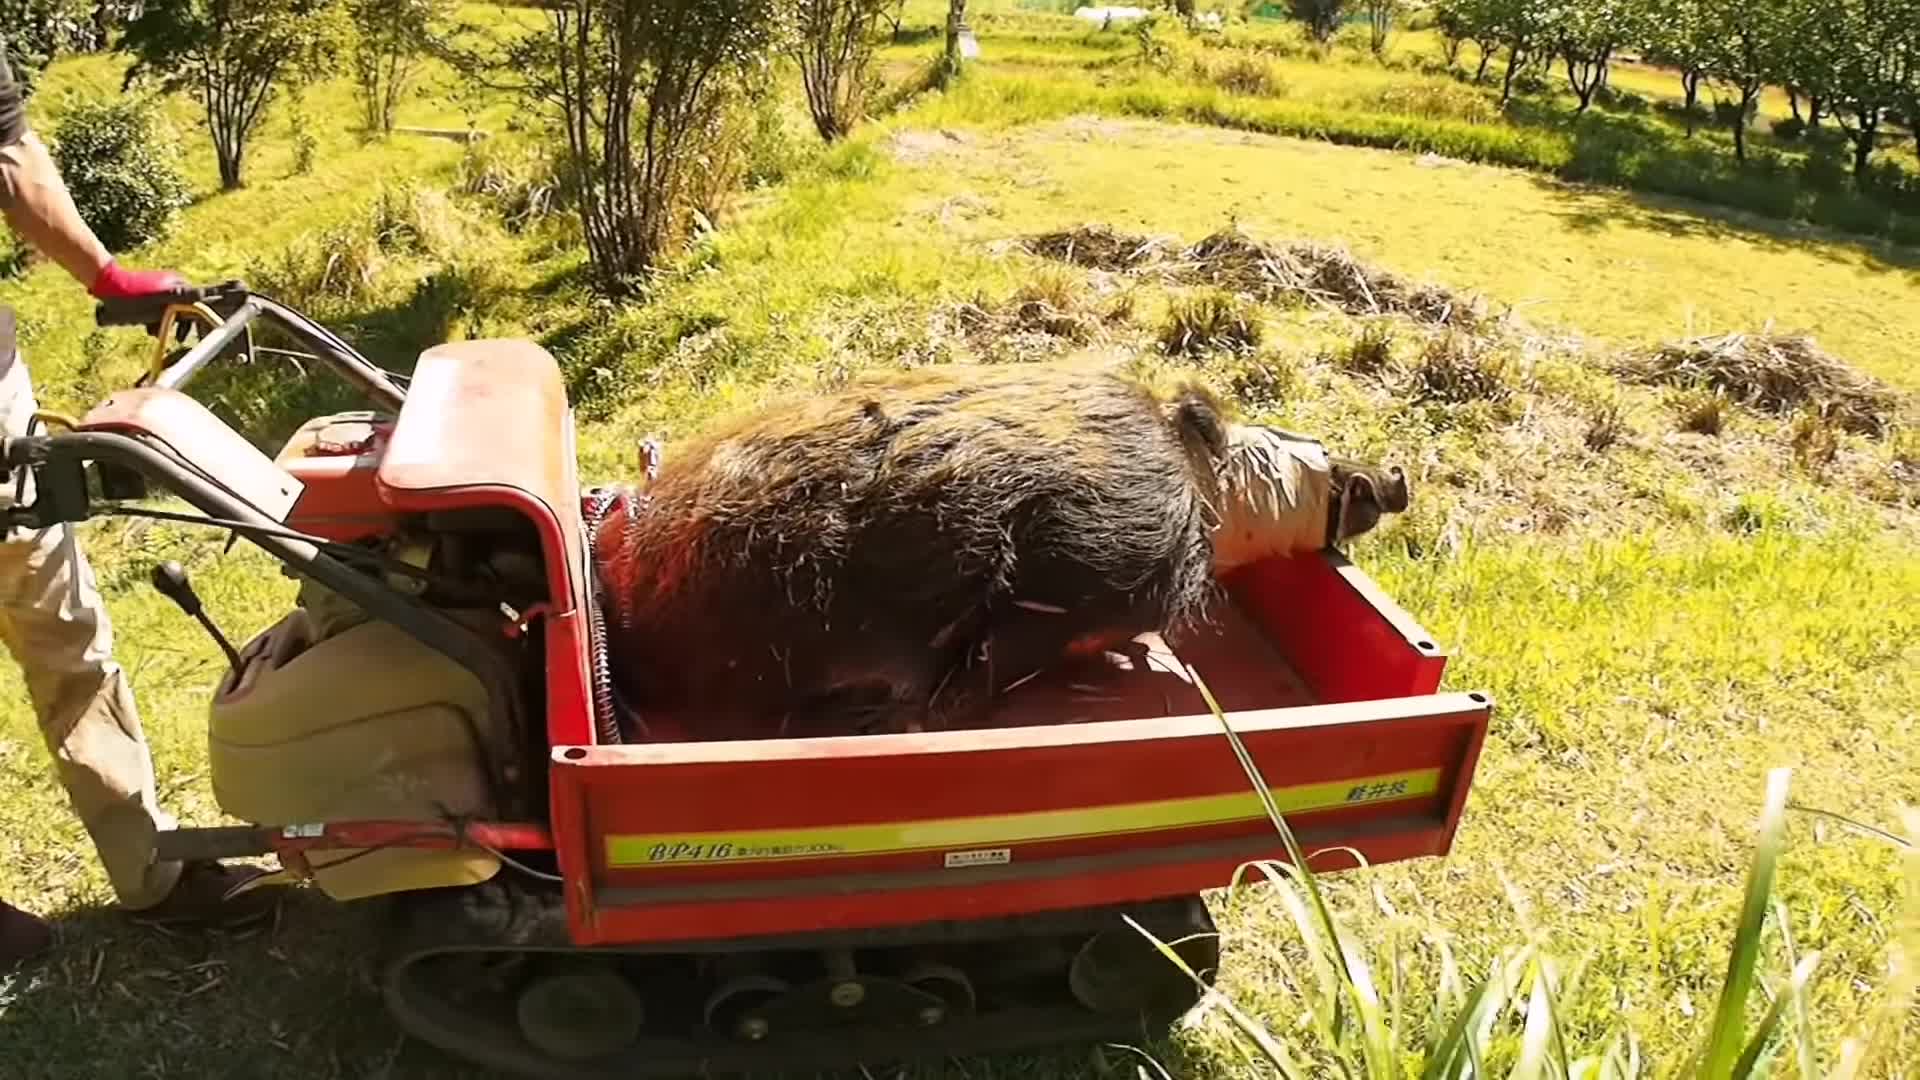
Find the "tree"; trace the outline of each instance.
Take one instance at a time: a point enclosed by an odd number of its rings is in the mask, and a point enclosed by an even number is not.
[[[1394,21],[1404,8],[1404,0],[1364,0],[1369,26],[1369,43],[1371,51],[1376,57],[1384,55],[1390,31]],[[1450,46],[1449,65],[1458,49],[1457,43]]]
[[[966,0],[950,0],[945,26],[944,64],[947,74],[959,73],[963,60],[962,53],[961,32],[965,24]]]
[[[1746,161],[1746,131],[1754,106],[1765,86],[1781,75],[1795,46],[1796,19],[1784,0],[1707,0],[1706,16],[1717,29],[1713,35],[1708,70],[1713,78],[1733,91],[1737,106],[1728,119],[1738,160]]]
[[[1441,0],[1434,7],[1434,25],[1441,36],[1445,52],[1445,61],[1449,70],[1456,65],[1463,45],[1471,36],[1471,31],[1461,5],[1454,0]]]
[[[125,84],[151,78],[169,91],[186,90],[199,99],[214,143],[223,190],[234,190],[243,185],[243,167],[250,138],[263,118],[265,107],[283,83],[311,78],[333,59],[351,30],[339,0],[149,0],[143,12],[128,27],[119,47],[136,57]]]
[[[435,47],[434,27],[450,11],[450,0],[348,0],[348,8],[355,30],[352,56],[355,80],[361,99],[367,132],[391,133],[398,106],[423,57]]]
[[[564,166],[596,283],[604,294],[619,297],[637,294],[672,244],[688,232],[693,201],[714,196],[710,179],[731,169],[730,155],[714,155],[731,126],[725,122],[747,95],[743,89],[785,42],[788,5],[781,0],[547,0],[544,28],[504,41],[488,28],[468,26],[480,43],[469,47],[450,40],[445,53],[470,79],[518,92],[564,129]]]
[[[810,113],[821,137],[830,143],[848,133],[861,117],[863,104],[871,88],[869,71],[877,30],[893,0],[797,0],[794,57],[800,68]]]
[[[1543,12],[1541,22],[1551,36],[1556,50],[1564,62],[1570,87],[1579,101],[1578,112],[1583,113],[1589,108],[1598,90],[1606,84],[1612,55],[1622,46],[1642,37],[1640,23],[1643,9],[1637,0],[1578,0],[1572,3],[1560,4]]]
[[[1348,0],[1289,0],[1289,8],[1294,18],[1306,24],[1309,33],[1317,43],[1324,44],[1331,40],[1346,16]]]
[[[87,38],[92,16],[90,9],[82,0],[0,0],[0,28],[4,28],[7,62],[24,95],[32,95],[39,73],[61,53]]]
[[[1719,45],[1719,26],[1710,16],[1707,0],[1668,0],[1656,17],[1650,13],[1643,31],[1649,58],[1679,71],[1683,89],[1687,137],[1695,135],[1700,92]]]
[[[1915,19],[1920,17],[1920,4],[1912,0],[1828,0],[1807,13],[1802,25],[1825,45],[1815,53],[1821,62],[1818,69],[1803,73],[1807,83],[1821,92],[1854,148],[1853,172],[1857,186],[1865,187],[1870,175],[1871,159],[1888,113],[1900,104],[1910,84],[1907,62]]]
[[[1479,54],[1474,83],[1483,82],[1490,62],[1503,40],[1498,8],[1502,0],[1436,0],[1436,21],[1447,41],[1449,65],[1457,55],[1462,41],[1471,40],[1476,44]]]
[[[1900,44],[1901,68],[1903,75],[1899,97],[1899,104],[1905,123],[1914,139],[1916,154],[1920,156],[1920,22],[1908,21],[1908,32]]]
[[[1541,51],[1548,48],[1551,40],[1549,14],[1536,0],[1486,0],[1485,18],[1489,28],[1508,49],[1508,60],[1502,82],[1501,104],[1503,108],[1509,104],[1518,74],[1538,58]]]

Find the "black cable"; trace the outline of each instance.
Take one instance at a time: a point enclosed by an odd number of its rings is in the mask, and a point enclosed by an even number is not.
[[[529,867],[494,847],[476,839],[468,834],[469,818],[449,811],[442,804],[440,808],[443,817],[453,830],[456,845],[470,845],[488,853],[505,865],[538,880],[558,884],[565,884],[565,878]]]
[[[267,535],[309,543],[344,560],[360,560],[413,577],[431,584],[445,582],[429,572],[397,559],[353,545],[330,540],[288,528],[276,528],[230,519],[143,508],[108,505],[97,508],[97,512],[106,516],[137,517],[222,528],[238,533]]]

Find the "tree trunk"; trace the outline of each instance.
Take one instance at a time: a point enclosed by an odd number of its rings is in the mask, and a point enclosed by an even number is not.
[[[237,138],[232,141],[216,140],[216,148],[220,178],[223,191],[235,191],[243,186],[242,170],[243,140]]]
[[[1519,46],[1511,46],[1502,86],[1502,94],[1500,102],[1503,109],[1510,103],[1513,85],[1516,74],[1525,63],[1525,54]]]
[[[1564,58],[1570,86],[1580,102],[1575,114],[1583,114],[1588,110],[1597,94],[1604,84],[1611,46],[1601,50],[1594,56],[1579,58],[1571,50],[1565,53]]]
[[[1854,156],[1853,171],[1856,187],[1865,193],[1870,175],[1871,157],[1875,149],[1880,117],[1878,108],[1861,109],[1856,107],[1855,112],[1859,127],[1849,133],[1854,145]]]
[[[1738,109],[1732,123],[1732,130],[1737,160],[1743,163],[1747,160],[1746,151],[1746,133],[1748,112],[1752,104],[1758,97],[1763,87],[1755,86],[1750,89],[1743,87]]]
[[[1494,51],[1483,42],[1476,42],[1480,55],[1477,69],[1473,80],[1477,84],[1483,83]]]
[[[1809,107],[1808,126],[1815,129],[1820,128],[1825,115],[1824,102],[1820,96],[1809,94]]]
[[[1703,78],[1703,73],[1696,69],[1683,70],[1682,77],[1685,96],[1684,107],[1686,122],[1686,136],[1691,139],[1695,134],[1697,126],[1698,94]]]
[[[960,43],[960,29],[964,22],[966,0],[949,0],[949,11],[946,25],[945,62],[949,72],[958,72],[962,61]]]

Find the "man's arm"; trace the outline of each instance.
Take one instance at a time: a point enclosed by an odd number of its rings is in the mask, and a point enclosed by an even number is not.
[[[81,216],[48,150],[27,123],[24,103],[0,42],[0,211],[16,232],[55,262],[95,296],[102,298],[162,291],[182,283],[177,275],[161,272],[134,272],[122,270]]]

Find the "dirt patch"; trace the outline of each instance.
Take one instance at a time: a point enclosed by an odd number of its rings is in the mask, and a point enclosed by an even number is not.
[[[901,163],[916,165],[971,150],[974,139],[963,133],[948,129],[937,131],[910,130],[896,133],[887,140],[886,148]]]
[[[1110,272],[1149,274],[1171,282],[1210,285],[1268,301],[1291,298],[1322,304],[1352,315],[1399,314],[1437,326],[1474,326],[1486,318],[1485,301],[1460,295],[1439,286],[1418,283],[1361,262],[1344,248],[1305,241],[1279,245],[1262,243],[1231,227],[1185,247],[1175,238],[1120,233],[1101,223],[1025,237],[1021,245],[1034,255]]]
[[[1705,389],[1722,393],[1734,402],[1781,417],[1810,409],[1845,431],[1877,437],[1885,435],[1904,406],[1898,392],[1820,350],[1809,335],[1729,334],[1670,342],[1620,358],[1612,367],[1622,378],[1643,384]]]

